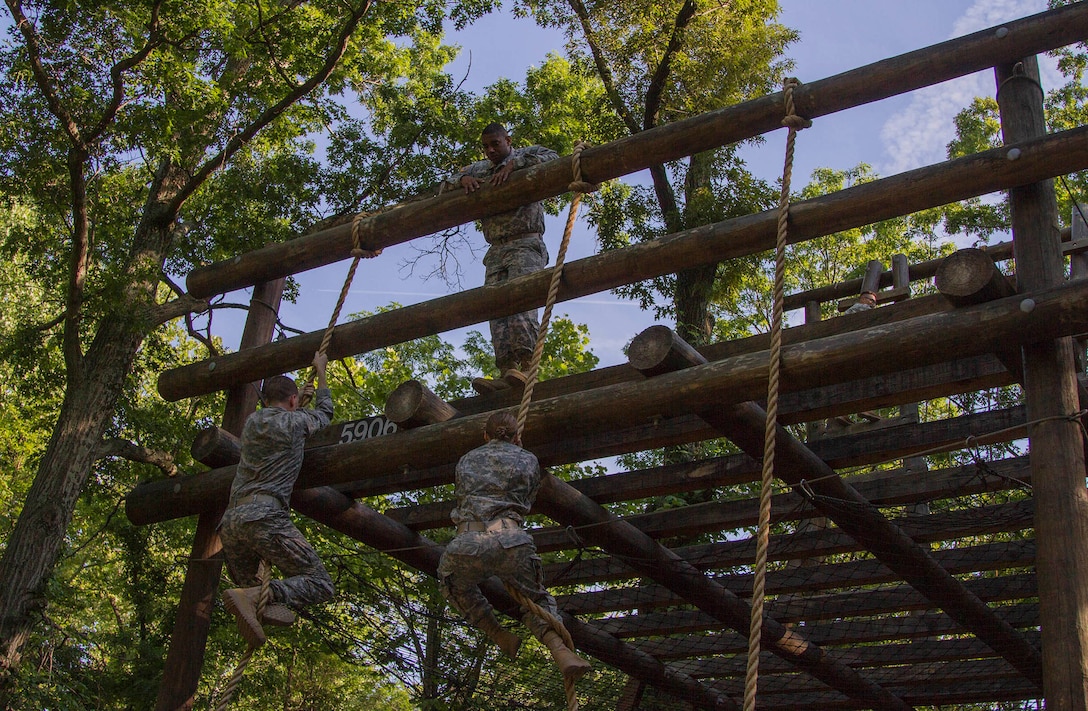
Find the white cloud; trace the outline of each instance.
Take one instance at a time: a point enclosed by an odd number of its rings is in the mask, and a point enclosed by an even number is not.
[[[953,117],[977,96],[992,96],[995,89],[993,71],[985,71],[914,92],[906,109],[886,121],[881,131],[881,138],[886,147],[887,161],[879,167],[880,174],[889,175],[943,161],[947,156],[947,145],[955,135]],[[953,24],[948,38],[957,37],[998,25],[1003,22],[1045,11],[1046,0],[976,0]],[[1053,60],[1041,55],[1040,61],[1044,87],[1055,87],[1061,78]]]

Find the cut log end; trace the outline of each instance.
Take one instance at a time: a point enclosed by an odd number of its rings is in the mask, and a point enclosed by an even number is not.
[[[691,366],[705,363],[706,359],[693,347],[682,339],[671,329],[662,325],[655,325],[644,330],[633,340],[628,349],[628,357],[630,365],[649,377]]]
[[[966,306],[1013,295],[1016,291],[1010,281],[996,266],[991,256],[981,249],[970,248],[960,250],[946,257],[938,268],[935,277],[935,283],[941,294],[956,306]]]
[[[458,411],[439,397],[419,380],[409,380],[401,384],[389,395],[385,407],[385,416],[402,428],[411,428],[446,421],[459,415]]]

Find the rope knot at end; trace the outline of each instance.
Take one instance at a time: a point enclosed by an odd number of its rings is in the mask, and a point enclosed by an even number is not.
[[[813,126],[813,122],[800,116],[795,114],[791,114],[783,118],[782,125],[797,131]]]

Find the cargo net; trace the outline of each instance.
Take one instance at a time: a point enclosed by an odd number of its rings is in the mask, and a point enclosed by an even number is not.
[[[836,525],[834,519],[861,508],[880,512],[1037,649],[1039,638],[1031,478],[1024,443],[1010,436],[947,441],[955,420],[940,424],[945,441],[907,458],[852,464],[854,450],[844,445],[887,429],[890,422],[854,417],[810,428],[811,447],[839,465],[836,470],[863,498],[863,502],[823,500],[811,491],[775,482],[768,556],[765,619],[832,653],[837,661],[911,705],[953,708],[959,703],[987,703],[993,709],[1033,708],[1039,690],[1011,663],[964,628]],[[682,451],[642,453],[608,475],[611,513],[637,527],[685,564],[669,571],[658,561],[611,555],[596,543],[595,526],[560,527],[541,515],[529,521],[544,562],[545,581],[563,611],[594,630],[623,642],[622,654],[649,656],[670,677],[719,695],[739,706],[744,690],[748,632],[678,594],[684,574],[705,577],[721,589],[720,596],[747,607],[751,599],[760,466],[744,455],[702,443]],[[414,707],[444,709],[563,709],[566,690],[546,651],[518,621],[500,616],[504,625],[524,639],[518,660],[509,660],[445,604],[434,579],[393,559],[403,551],[379,552],[305,519],[305,535],[319,547],[337,586],[337,601],[305,613],[308,624],[272,633],[257,678],[302,677],[289,661],[298,646],[322,647],[341,678],[369,674],[388,696],[400,695]],[[857,702],[764,645],[760,656],[759,705],[760,709],[857,708]],[[596,657],[592,671],[577,684],[581,709],[701,709]],[[970,414],[973,431],[993,433],[1023,425],[1023,413],[1014,407]],[[398,507],[453,498],[446,487],[395,496]],[[448,524],[437,517],[421,531],[438,544],[453,536]],[[600,478],[601,469],[554,471],[563,478]],[[695,482],[715,482],[713,488],[695,488]]]

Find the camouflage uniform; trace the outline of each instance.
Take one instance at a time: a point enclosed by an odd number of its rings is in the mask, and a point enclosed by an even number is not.
[[[495,439],[463,456],[456,467],[456,489],[457,505],[450,516],[455,524],[510,519],[509,527],[492,532],[476,531],[461,531],[447,546],[440,561],[438,571],[442,593],[471,623],[477,624],[493,609],[477,586],[492,575],[517,588],[542,608],[558,617],[558,610],[554,599],[544,587],[542,565],[531,536],[521,526],[535,499],[541,480],[541,471],[537,458],[531,452],[511,443]],[[539,638],[551,628],[544,620],[535,615],[527,614],[522,618],[527,627]]]
[[[543,269],[549,261],[548,251],[542,238],[545,229],[543,205],[539,202],[533,202],[510,211],[483,218],[480,223],[483,235],[490,246],[482,261],[485,267],[485,285],[500,285],[511,279]],[[509,368],[520,369],[527,368],[528,360],[534,349],[539,327],[536,310],[491,320],[490,325],[496,365],[501,373]],[[523,148],[514,148],[503,163],[495,164],[486,159],[473,163],[448,179],[451,184],[460,185],[461,178],[468,175],[483,181],[489,179],[506,163],[513,161],[515,170],[557,159],[558,154],[550,149],[536,145]]]
[[[859,301],[852,305],[844,311],[844,315],[849,314],[857,313],[873,309],[873,305],[863,302]]]
[[[231,502],[222,519],[220,533],[230,576],[240,587],[258,586],[257,570],[261,558],[277,567],[288,578],[269,582],[273,601],[293,606],[311,605],[332,599],[334,592],[332,580],[314,549],[292,523],[288,511],[291,494],[302,465],[305,439],[330,423],[333,412],[330,390],[323,388],[315,392],[315,408],[289,411],[279,407],[266,407],[251,415],[246,421],[241,438],[241,459],[232,485]]]

